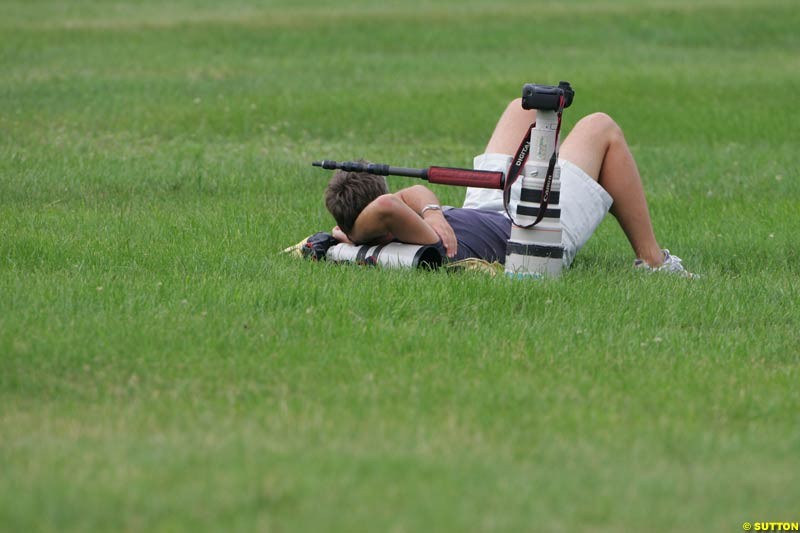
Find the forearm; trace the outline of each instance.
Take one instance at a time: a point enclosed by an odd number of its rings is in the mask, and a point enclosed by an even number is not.
[[[433,192],[424,186],[416,185],[399,191],[396,195],[411,210],[423,218],[425,223],[434,231],[442,242],[447,251],[448,257],[454,257],[457,252],[457,239],[452,228],[445,218],[442,210],[428,209],[423,213],[424,206],[433,205],[439,205],[439,200]]]
[[[426,187],[421,185],[417,185],[403,189],[394,194],[415,212],[421,215],[422,209],[427,205],[434,204],[439,206],[439,201],[435,193]]]

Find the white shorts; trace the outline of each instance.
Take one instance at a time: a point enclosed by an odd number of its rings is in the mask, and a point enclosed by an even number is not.
[[[593,179],[580,168],[569,161],[560,158],[561,176],[560,202],[562,231],[562,245],[564,249],[563,262],[566,267],[570,266],[576,254],[587,242],[607,213],[613,202],[609,194]],[[503,194],[501,190],[474,188],[469,187],[467,191],[463,207],[504,212],[503,203]],[[506,154],[488,153],[474,157],[474,169],[479,170],[500,171],[507,173],[513,156]],[[520,194],[522,180],[518,179],[512,187],[509,212],[515,213]]]

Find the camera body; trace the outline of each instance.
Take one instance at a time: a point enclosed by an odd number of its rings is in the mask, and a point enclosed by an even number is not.
[[[522,91],[522,108],[528,110],[533,109],[547,111],[556,111],[559,109],[561,98],[564,97],[564,103],[563,108],[569,107],[573,101],[574,91],[571,87],[570,83],[565,81],[560,81],[558,86],[554,86],[531,84],[525,84]]]

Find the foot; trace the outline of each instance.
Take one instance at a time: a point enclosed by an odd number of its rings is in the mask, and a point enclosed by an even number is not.
[[[697,278],[698,276],[687,271],[682,264],[682,260],[678,257],[670,254],[669,250],[663,249],[662,251],[663,259],[660,265],[656,266],[651,266],[642,259],[636,259],[633,266],[637,269],[641,269],[652,272],[666,272],[683,276],[689,278]]]

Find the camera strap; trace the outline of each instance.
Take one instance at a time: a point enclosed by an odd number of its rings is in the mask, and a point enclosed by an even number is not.
[[[553,178],[558,158],[559,137],[565,100],[561,95],[557,112],[557,126],[553,153],[550,159],[547,172],[543,186],[539,208],[537,217],[533,223],[526,225],[517,224],[509,210],[509,206],[512,186],[518,178],[530,152],[530,133],[537,123],[532,123],[521,143],[513,159],[505,181],[503,195],[503,203],[506,214],[514,225],[523,229],[528,229],[538,224],[543,218],[548,207]]]

